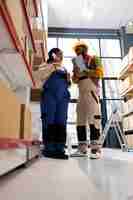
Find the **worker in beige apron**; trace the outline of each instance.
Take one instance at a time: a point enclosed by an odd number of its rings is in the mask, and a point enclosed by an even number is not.
[[[87,139],[87,127],[89,124],[90,132],[90,147],[91,149],[90,154],[90,158],[95,158],[93,159],[99,158],[101,153],[99,141],[100,134],[101,118],[99,99],[98,90],[99,84],[99,80],[103,75],[103,70],[100,61],[96,56],[92,56],[88,55],[88,47],[86,44],[79,42],[79,43],[75,45],[74,50],[77,56],[72,60],[73,64],[73,76],[72,78],[73,82],[78,84],[79,92],[79,96],[77,106],[77,130],[78,144],[79,144],[78,148],[78,152],[76,152],[77,155],[82,156],[87,155],[87,146],[88,148]],[[83,66],[82,64],[83,61]]]

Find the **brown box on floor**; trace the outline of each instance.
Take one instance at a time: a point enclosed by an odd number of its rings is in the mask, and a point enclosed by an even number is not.
[[[19,139],[20,133],[20,115],[21,105],[19,101],[15,95],[4,83],[0,81],[0,138],[4,138]]]
[[[20,139],[31,140],[32,140],[32,118],[30,109],[28,107],[27,108],[25,104],[22,104],[21,107],[21,113],[20,128]]]

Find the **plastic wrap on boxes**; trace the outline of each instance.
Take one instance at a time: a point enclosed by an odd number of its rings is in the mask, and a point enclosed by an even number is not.
[[[30,105],[32,116],[32,136],[33,140],[41,140],[42,136],[42,127],[41,120],[40,115],[41,117],[40,112],[40,104],[38,103],[33,103]]]
[[[40,116],[39,116],[34,113],[34,117],[32,119],[32,138],[35,140],[40,140],[41,139],[42,129]]]

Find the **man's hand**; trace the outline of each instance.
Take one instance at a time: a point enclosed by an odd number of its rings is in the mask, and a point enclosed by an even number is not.
[[[73,83],[78,83],[79,81],[80,75],[80,71],[79,67],[75,66],[74,66],[72,79]]]
[[[86,72],[88,77],[92,78],[96,78],[96,74],[95,70],[89,70]]]

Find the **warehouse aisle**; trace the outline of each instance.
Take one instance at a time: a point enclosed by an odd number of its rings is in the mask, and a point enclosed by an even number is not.
[[[123,153],[119,150],[104,150],[104,157],[100,160],[90,160],[87,158],[72,158],[68,161],[55,160],[43,158],[33,164],[28,168],[14,173],[0,181],[0,195],[1,199],[12,200],[42,200],[46,199],[53,200],[74,200],[72,199],[81,200],[97,200],[95,199],[104,200],[132,200],[133,198],[132,182],[133,178],[133,153]]]

